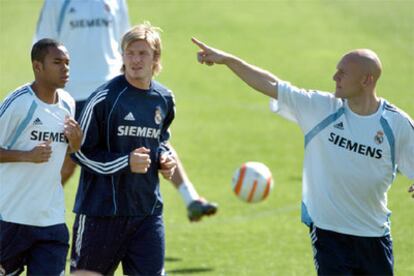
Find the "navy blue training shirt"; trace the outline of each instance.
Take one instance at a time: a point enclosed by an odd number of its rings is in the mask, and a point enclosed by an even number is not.
[[[72,159],[82,167],[80,179],[73,212],[93,216],[142,216],[162,213],[162,200],[159,188],[159,179],[158,175],[159,163],[159,158],[162,153],[169,152],[169,148],[166,144],[170,135],[168,130],[175,114],[174,98],[172,92],[157,82],[152,80],[149,90],[141,90],[128,83],[124,75],[120,75],[107,82],[96,90],[89,98],[79,119],[79,123],[84,133],[84,139],[80,150],[72,155]],[[141,147],[150,148],[151,165],[146,174],[131,173],[129,159],[131,151]]]

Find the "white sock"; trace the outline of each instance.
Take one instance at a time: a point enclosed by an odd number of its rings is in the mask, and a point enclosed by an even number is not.
[[[184,201],[187,206],[193,201],[199,199],[199,195],[198,194],[191,183],[182,182],[178,189]]]

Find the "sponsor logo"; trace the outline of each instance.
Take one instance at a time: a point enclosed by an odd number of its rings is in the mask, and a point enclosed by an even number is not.
[[[155,110],[155,114],[154,119],[155,123],[158,125],[162,122],[162,118],[161,111],[160,107],[157,106]]]
[[[377,131],[377,132],[374,138],[375,143],[379,145],[383,143],[384,139],[384,133],[381,131]]]
[[[132,113],[130,111],[124,118],[124,120],[131,121],[135,121],[135,119]]]
[[[112,21],[104,18],[95,18],[93,19],[83,19],[71,20],[69,23],[71,29],[82,28],[104,27],[108,28],[107,27],[112,23]]]
[[[336,124],[335,123],[334,127],[341,130],[344,130],[344,126],[343,122],[341,122]]]
[[[331,132],[329,136],[328,141],[333,143],[333,144],[337,146],[356,153],[374,158],[378,159],[382,158],[382,150],[377,148],[365,145],[358,143],[336,134],[332,132]]]
[[[161,130],[153,128],[148,127],[144,127],[130,126],[120,125],[119,127],[118,125],[118,130],[117,135],[120,136],[127,136],[138,137],[151,138],[158,139],[160,135]]]
[[[33,125],[43,125],[42,121],[38,118],[37,118],[33,121]]]
[[[33,130],[30,135],[30,140],[37,141],[47,141],[51,140],[52,142],[56,142],[67,143],[68,141],[65,136],[63,132],[55,132],[41,131]]]

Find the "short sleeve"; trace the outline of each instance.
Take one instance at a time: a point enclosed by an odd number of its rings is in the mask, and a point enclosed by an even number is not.
[[[413,119],[407,118],[403,125],[399,134],[400,136],[400,141],[396,149],[397,149],[396,160],[399,171],[410,179],[414,179],[414,124]]]
[[[9,149],[13,135],[13,134],[17,132],[17,128],[21,123],[23,119],[23,114],[22,113],[25,109],[21,107],[21,102],[19,98],[15,99],[12,97],[8,97],[0,106],[0,147],[5,149]]]
[[[124,34],[129,30],[130,26],[128,10],[126,0],[122,0],[118,2],[120,6],[116,15],[116,36],[117,41],[121,41]]]
[[[297,123],[301,128],[304,133],[308,132],[315,124],[319,122],[327,116],[340,108],[344,104],[341,100],[336,98],[332,93],[317,91],[312,91],[298,88],[287,82],[280,81],[278,85],[278,100],[274,99],[271,99],[270,106],[271,111],[287,119]]]
[[[33,38],[33,43],[34,43],[41,39],[46,38],[51,38],[59,41],[58,33],[60,13],[61,1],[51,0],[46,0],[42,8],[37,24],[37,28],[35,34]]]

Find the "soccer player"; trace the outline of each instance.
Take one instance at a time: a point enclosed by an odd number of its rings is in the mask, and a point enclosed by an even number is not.
[[[107,275],[113,273],[121,261],[125,275],[161,275],[163,271],[164,254],[164,228],[162,215],[163,205],[160,192],[158,172],[169,180],[174,172],[176,163],[167,143],[170,136],[169,129],[174,117],[175,111],[174,99],[171,91],[152,78],[161,71],[161,40],[158,29],[147,22],[131,28],[122,38],[123,73],[99,87],[89,98],[80,117],[80,124],[85,136],[80,150],[72,156],[82,167],[80,181],[76,197],[74,210],[77,215],[73,230],[73,238],[71,270],[87,270]]]
[[[65,89],[76,99],[76,119],[78,119],[87,99],[99,85],[120,74],[122,62],[119,43],[123,34],[127,31],[130,25],[129,20],[127,4],[125,0],[115,0],[111,1],[99,0],[74,0],[70,1],[58,0],[45,0],[38,22],[37,30],[35,36],[35,41],[45,37],[54,38],[62,42],[68,49],[71,54],[71,77]],[[171,148],[177,158],[177,168],[172,178],[171,182],[179,191],[187,207],[189,221],[199,221],[202,217],[215,214],[218,208],[217,203],[211,203],[200,197],[187,175],[187,174],[175,151]],[[66,183],[74,172],[76,164],[67,158],[62,169],[62,182]]]
[[[409,178],[414,180],[414,123],[406,113],[376,95],[376,85],[382,70],[380,59],[372,50],[364,49],[353,50],[345,54],[340,60],[333,78],[336,85],[335,94],[300,89],[281,79],[232,55],[208,46],[193,38],[194,43],[199,47],[198,58],[199,62],[209,65],[224,64],[246,83],[256,90],[270,97],[272,110],[280,115],[297,123],[305,135],[305,155],[303,175],[303,184],[302,221],[309,226],[316,268],[318,275],[353,275],[357,274],[386,275],[393,275],[393,261],[392,242],[390,234],[390,211],[387,207],[387,192],[396,176],[397,169]],[[414,184],[408,191],[414,192]]]
[[[65,210],[63,190],[60,177],[60,169],[67,152],[76,152],[80,146],[82,135],[80,127],[73,118],[75,109],[74,99],[62,89],[69,78],[69,56],[65,47],[58,42],[50,39],[42,39],[33,45],[31,57],[35,80],[18,88],[8,96],[0,106],[0,173],[1,177],[0,190],[0,275],[16,275],[21,273],[27,265],[27,275],[63,275],[69,246],[69,236],[64,217]]]

